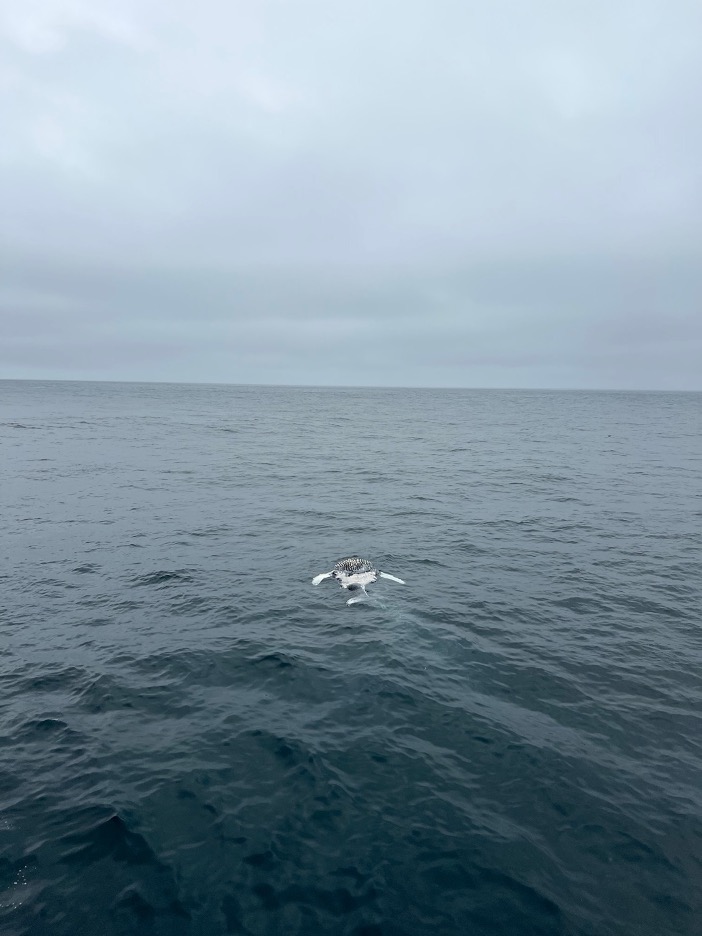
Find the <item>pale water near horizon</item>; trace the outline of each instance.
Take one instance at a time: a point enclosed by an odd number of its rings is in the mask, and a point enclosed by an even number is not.
[[[0,929],[6,935],[291,934],[542,936],[695,936],[702,931],[702,394],[346,389],[4,381],[0,383],[2,710],[0,738]],[[352,607],[332,581],[313,588],[311,577],[356,553],[408,583],[377,582],[370,602]]]

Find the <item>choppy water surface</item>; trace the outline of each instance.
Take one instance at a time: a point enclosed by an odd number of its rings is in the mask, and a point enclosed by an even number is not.
[[[361,936],[472,934],[691,936],[702,930],[702,586],[701,395],[330,389],[2,382],[0,386],[1,553],[0,924],[3,934],[355,934]],[[312,588],[311,577],[354,552],[408,581],[373,585],[374,601],[350,608],[334,582]]]

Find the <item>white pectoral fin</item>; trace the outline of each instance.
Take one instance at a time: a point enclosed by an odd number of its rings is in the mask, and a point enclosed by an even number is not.
[[[316,586],[320,584],[324,580],[332,576],[332,571],[327,573],[323,573],[314,577],[312,580],[312,584]]]
[[[391,580],[400,584],[406,584],[404,580],[387,573],[379,572],[379,577],[386,579]]]

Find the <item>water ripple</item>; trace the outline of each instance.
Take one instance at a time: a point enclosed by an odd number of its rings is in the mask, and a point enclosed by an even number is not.
[[[8,934],[278,934],[382,936],[527,933],[554,936],[697,936],[701,908],[698,884],[702,873],[701,708],[699,473],[699,397],[694,395],[564,394],[8,383],[0,439],[4,443],[3,584],[2,726],[0,739],[0,924]],[[370,602],[349,609],[334,582],[312,589],[310,578],[339,557],[364,553],[408,583],[377,582]]]

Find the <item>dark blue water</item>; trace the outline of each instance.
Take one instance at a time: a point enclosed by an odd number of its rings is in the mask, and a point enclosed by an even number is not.
[[[0,382],[1,510],[0,928],[3,934],[355,934],[361,936],[488,934],[685,936],[702,933],[702,396],[693,394],[376,390]],[[377,582],[370,602],[352,607],[333,581],[312,588],[311,577],[356,552],[408,583]]]

